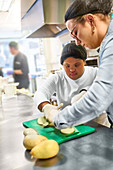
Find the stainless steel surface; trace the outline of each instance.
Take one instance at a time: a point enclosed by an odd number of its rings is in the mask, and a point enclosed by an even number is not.
[[[32,6],[36,0],[21,0],[21,19],[23,17]]]
[[[66,27],[64,21],[64,17],[66,10],[69,6],[74,0],[38,0],[30,10],[26,13],[22,19],[22,29],[23,34],[28,35],[27,37],[30,38],[38,38],[53,37],[57,36],[58,33],[61,32],[66,29]],[[23,5],[22,8],[25,8]]]
[[[3,111],[3,117],[0,123],[0,170],[57,170],[109,170],[113,170],[113,130],[97,124],[93,122],[90,122],[87,124],[95,128],[96,128],[96,132],[92,134],[76,139],[67,142],[60,145],[60,150],[59,155],[51,159],[45,160],[37,160],[35,159],[31,160],[29,152],[24,149],[23,144],[23,132],[24,128],[22,122],[32,119],[37,118],[38,114],[35,112],[35,108],[33,102],[31,98],[24,95],[21,95],[14,98],[6,99],[5,97],[3,101],[3,106],[0,110],[0,115]]]

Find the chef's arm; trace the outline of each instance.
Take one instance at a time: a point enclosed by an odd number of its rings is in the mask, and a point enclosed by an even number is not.
[[[18,69],[19,70],[14,70],[14,73],[20,75],[24,74],[23,73],[22,70]]]
[[[71,104],[73,104],[79,100],[84,96],[87,91],[85,90],[82,91],[78,94],[73,97],[71,101]]]
[[[81,91],[86,91],[87,92],[90,87],[91,86],[87,86],[87,87],[82,88],[79,93],[83,92]]]
[[[87,122],[97,117],[103,113],[103,111],[107,110],[107,109],[112,102],[113,100],[113,57],[113,50],[111,50],[113,47],[113,40],[109,43],[109,47],[107,44],[102,54],[102,59],[101,64],[97,73],[97,76],[93,84],[87,92],[83,97],[82,99],[78,101],[74,104],[72,106],[68,106],[64,109],[58,114],[53,117],[53,121],[56,127],[61,129],[66,127],[69,126],[77,125],[82,123]]]
[[[72,98],[71,103],[72,104],[73,104],[82,98],[86,93],[89,89],[91,85],[90,86],[86,86],[86,87],[80,89],[79,93]],[[96,80],[95,79],[96,74],[95,75],[93,75],[95,72],[92,72],[91,76],[90,74],[89,77],[90,79],[90,76],[94,77],[94,81],[92,83]],[[96,73],[97,73],[97,68],[94,69],[96,69]],[[87,80],[86,79],[86,81],[87,81]]]
[[[84,88],[80,90],[80,92],[71,99],[71,103],[72,105],[83,97],[86,93],[90,86],[86,86],[88,87],[84,87]]]
[[[38,108],[41,112],[42,110],[42,108],[46,105],[51,103],[49,102],[43,102],[39,104]]]
[[[41,85],[42,86],[38,88],[34,96],[34,100],[36,105],[39,110],[43,110],[42,109],[46,104],[50,104],[50,99],[52,95],[53,95],[56,90],[56,87],[57,75],[55,74],[51,76]]]

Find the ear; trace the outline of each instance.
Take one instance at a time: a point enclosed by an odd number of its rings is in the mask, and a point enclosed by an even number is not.
[[[88,22],[93,28],[95,24],[94,23],[94,16],[91,14],[87,14],[86,17],[87,22]]]

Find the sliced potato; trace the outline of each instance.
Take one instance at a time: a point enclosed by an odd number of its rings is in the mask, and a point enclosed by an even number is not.
[[[51,121],[49,124],[49,126],[55,127],[54,126],[54,125]]]
[[[49,124],[49,123],[44,116],[40,117],[39,116],[37,123],[38,121],[38,124],[44,127],[48,126]]]
[[[47,122],[43,124],[43,128],[44,127],[48,126],[49,123]]]
[[[47,120],[45,116],[41,116],[43,117],[39,117],[37,123],[38,121],[38,124],[44,127],[49,126],[47,125],[52,126],[54,127],[54,125],[51,121],[50,123],[48,119]]]
[[[23,133],[25,135],[23,136],[32,135],[37,135],[38,133],[35,129],[31,128],[26,128]]]
[[[63,129],[62,128],[61,133],[66,134],[70,134],[74,132],[75,131],[74,127],[70,127],[70,128]]]

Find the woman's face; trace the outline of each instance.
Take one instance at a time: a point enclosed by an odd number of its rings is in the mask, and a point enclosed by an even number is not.
[[[85,22],[84,23],[76,22],[75,19],[71,19],[66,22],[66,25],[69,31],[71,32],[73,29],[73,32],[72,33],[76,35],[76,39],[75,37],[77,45],[81,44],[83,46],[87,47],[91,49],[94,49],[100,46],[101,42],[101,40],[99,36],[98,37],[98,33],[93,19],[91,17],[92,21],[90,23],[90,18],[89,20],[85,20]],[[75,29],[72,28],[76,27],[75,28]]]
[[[84,69],[85,61],[84,61],[80,59],[76,59],[72,57],[70,57],[66,59],[63,63],[64,69],[68,77],[74,80],[75,80],[81,77],[84,71]]]

